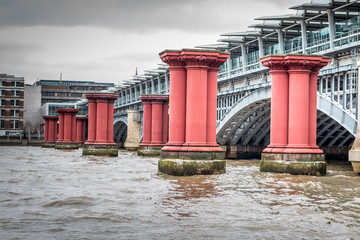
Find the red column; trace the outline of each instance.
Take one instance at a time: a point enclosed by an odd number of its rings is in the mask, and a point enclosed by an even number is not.
[[[54,117],[53,119],[54,123],[54,130],[53,128],[54,137],[53,142],[56,142],[57,140],[57,127],[58,129],[57,125],[58,117]]]
[[[283,152],[284,148],[288,142],[288,118],[289,86],[289,81],[288,77],[287,66],[284,61],[284,56],[270,56],[260,60],[263,65],[270,68],[270,73],[272,78],[271,101],[271,112],[270,129],[271,127],[270,136],[270,145],[263,152]]]
[[[86,119],[88,118],[84,118],[84,119],[82,123],[82,130],[83,128],[82,133],[82,142],[85,142],[86,140]]]
[[[169,142],[165,145],[174,146],[179,146],[185,142],[185,134],[186,104],[186,70],[184,66],[184,62],[179,58],[181,53],[180,51],[167,51],[160,53],[161,60],[169,65],[170,77],[170,81],[169,120]],[[166,147],[162,149],[166,151]],[[173,150],[177,147],[173,148]]]
[[[105,99],[97,99],[97,106],[96,125],[96,143],[102,144],[107,143],[107,133],[108,129],[107,128],[108,122],[107,116],[108,118],[108,109],[107,102],[109,102]]]
[[[77,127],[76,118],[76,114],[72,114],[71,117],[72,122],[71,125],[71,140],[72,142],[76,142],[76,135]]]
[[[208,78],[207,83],[207,123],[206,121],[207,129],[207,145],[210,146],[214,146],[218,147],[218,144],[216,142],[216,129],[217,107],[217,74],[219,70],[219,66],[223,64],[227,59],[229,55],[220,54],[217,59],[210,64],[210,69],[209,67],[207,78]]]
[[[44,127],[44,131],[45,129],[44,134],[44,138],[43,142],[48,142],[49,140],[49,121],[48,119],[44,117],[45,124]]]
[[[54,123],[55,123],[53,119],[49,119],[47,120],[48,124],[48,131],[49,131],[48,136],[48,140],[49,142],[53,142],[57,141],[55,139],[54,130],[55,126]]]
[[[64,113],[60,112],[58,112],[59,116],[59,136],[57,142],[62,142],[64,138]]]
[[[113,101],[109,101],[108,104],[108,108],[107,113],[108,111],[108,115],[107,120],[108,118],[107,127],[107,142],[115,144],[113,137],[113,133],[114,111],[114,103]]]
[[[88,123],[88,139],[85,144],[110,145],[115,145],[113,138],[113,124],[114,110],[113,108],[115,99],[117,99],[118,95],[106,93],[89,93],[84,95],[88,100],[89,104]],[[85,130],[85,122],[83,127]],[[82,138],[85,138],[84,133]]]
[[[72,131],[71,127],[72,123],[72,115],[70,113],[66,112],[65,114],[64,112],[64,138],[63,142],[71,142],[72,138]]]
[[[150,144],[151,140],[151,128],[152,122],[151,124],[152,114],[152,106],[150,101],[147,101],[143,100],[142,96],[138,97],[143,101],[143,139],[141,145],[145,145]]]
[[[207,120],[207,73],[208,67],[206,66],[196,65],[194,66],[186,66],[187,74],[187,80],[186,103],[186,145],[205,145],[207,140],[206,136],[207,128],[206,124]]]
[[[168,139],[168,101],[166,101],[163,103],[162,112],[162,143],[165,144],[167,143]]]
[[[162,110],[162,102],[158,101],[155,100],[152,104],[151,123],[151,144],[156,144],[154,145],[162,144],[162,121],[163,117]]]
[[[83,141],[82,142],[82,137],[83,133],[82,132],[83,130],[82,121],[83,123],[82,119],[78,118],[76,120],[76,142],[78,143],[82,143]]]
[[[96,125],[97,107],[96,100],[89,97],[88,100],[88,138],[87,143],[91,143],[95,142],[96,138]]]

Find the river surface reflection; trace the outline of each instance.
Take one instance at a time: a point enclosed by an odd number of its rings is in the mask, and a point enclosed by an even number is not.
[[[354,174],[350,165],[328,165],[328,174],[323,177],[300,176],[259,172],[259,161],[228,161],[226,174],[210,176],[174,177],[157,173],[157,158],[138,157],[135,153],[120,151],[118,158],[81,156],[81,149],[73,151],[64,151],[34,147],[0,147],[0,239],[360,239],[360,177]]]

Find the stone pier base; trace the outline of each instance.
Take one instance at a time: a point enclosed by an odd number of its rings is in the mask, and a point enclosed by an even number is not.
[[[41,147],[46,148],[55,148],[56,142],[43,142],[41,145]]]
[[[71,143],[57,142],[55,145],[55,149],[78,149],[78,144],[76,143]]]
[[[155,145],[140,145],[137,152],[138,154],[138,156],[153,156],[155,157],[160,156],[161,148],[164,146],[162,145],[157,146]]]
[[[226,172],[225,152],[221,151],[210,151],[206,152],[188,151],[160,151],[160,159],[158,163],[158,170],[163,173],[176,176],[204,175],[218,174]]]
[[[158,170],[163,173],[170,175],[177,176],[205,175],[220,174],[226,172],[226,160],[195,160],[173,159],[161,159],[158,163]]]
[[[326,174],[326,169],[325,154],[299,154],[277,153],[262,153],[260,164],[260,171],[264,172],[287,173],[298,175],[307,175],[320,176]]]
[[[349,152],[349,161],[351,162],[353,169],[355,173],[360,174],[360,149],[351,149]]]
[[[117,157],[118,155],[118,150],[117,145],[99,144],[84,144],[83,149],[82,155],[89,155],[102,156]]]

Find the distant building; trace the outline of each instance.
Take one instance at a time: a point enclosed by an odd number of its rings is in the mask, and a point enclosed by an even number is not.
[[[12,75],[0,74],[0,137],[5,135],[10,136],[20,136],[23,130],[24,103],[24,77],[16,77]]]
[[[82,99],[84,93],[91,92],[99,92],[105,90],[109,87],[114,87],[114,83],[100,83],[92,81],[71,81],[67,80],[62,81],[58,80],[39,80],[34,83],[34,86],[41,86],[41,105],[42,105],[48,102],[55,103],[75,102]]]
[[[41,87],[39,86],[30,85],[26,84],[25,86],[24,101],[24,131],[28,134],[33,134],[37,135],[40,130],[40,126],[43,122],[40,109],[41,105]]]

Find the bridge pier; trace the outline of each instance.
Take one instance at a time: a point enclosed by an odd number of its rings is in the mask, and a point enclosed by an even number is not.
[[[76,143],[77,143],[79,147],[83,147],[84,141],[85,143],[85,139],[86,123],[87,117],[76,117]]]
[[[45,124],[44,141],[43,139],[42,147],[47,148],[54,148],[57,140],[57,125],[58,117],[56,116],[44,116]]]
[[[115,94],[103,93],[89,93],[84,95],[88,100],[89,104],[88,115],[88,140],[84,144],[83,155],[91,155],[114,156],[118,156],[118,150],[116,145],[113,139],[113,131],[114,101],[119,97]]]
[[[169,98],[168,95],[140,95],[139,97],[143,103],[143,140],[139,147],[138,152],[138,156],[159,156],[161,149],[167,141],[168,117],[168,102]]]
[[[124,147],[129,151],[137,151],[139,147],[140,137],[140,115],[139,111],[135,110],[127,110],[128,122],[127,133],[127,137],[124,143]]]
[[[263,65],[270,68],[270,73],[272,77],[271,121],[270,124],[270,145],[263,151],[260,166],[260,171],[281,172],[295,174],[318,175],[322,175],[326,174],[326,167],[325,156],[322,150],[316,144],[316,81],[319,69],[327,65],[330,59],[321,56],[309,55],[272,55],[259,60]]]
[[[358,174],[360,174],[360,117],[360,104],[357,104],[358,122],[358,128],[356,136],[352,147],[350,151],[349,152],[349,160],[352,164],[354,172],[355,172]],[[360,59],[357,60],[358,74],[358,83],[360,79]],[[358,87],[358,95],[359,97],[360,90]]]
[[[169,142],[161,149],[159,165],[158,166],[160,172],[166,173],[172,175],[184,175],[207,174],[221,173],[225,172],[226,163],[224,160],[224,152],[216,142],[216,129],[217,77],[218,67],[225,62],[229,55],[218,51],[208,51],[193,49],[185,49],[181,50],[166,50],[160,53],[160,57],[162,61],[169,64],[170,76],[170,109],[169,132]]]
[[[78,144],[76,142],[76,113],[80,110],[76,109],[57,109],[57,111],[59,115],[59,136],[57,142],[56,140],[55,148],[58,149],[76,149],[78,148]]]

